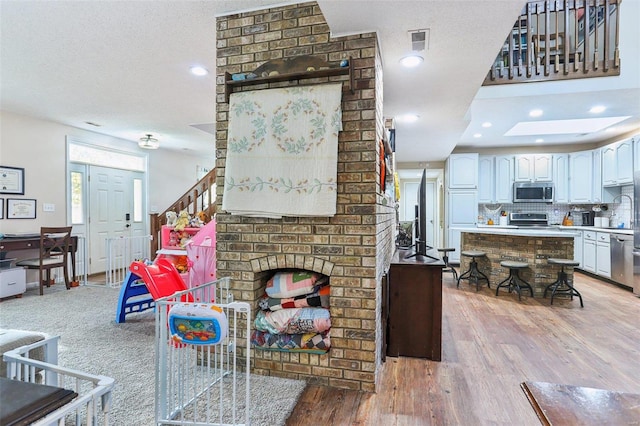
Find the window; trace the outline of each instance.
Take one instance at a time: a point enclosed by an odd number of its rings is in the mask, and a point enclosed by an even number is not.
[[[84,177],[82,172],[71,172],[71,224],[73,225],[84,224],[84,192],[83,188],[84,182]]]

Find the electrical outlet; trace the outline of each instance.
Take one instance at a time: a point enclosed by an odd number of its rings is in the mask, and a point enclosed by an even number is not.
[[[51,203],[43,203],[43,211],[46,212],[54,212],[55,210],[55,204]]]

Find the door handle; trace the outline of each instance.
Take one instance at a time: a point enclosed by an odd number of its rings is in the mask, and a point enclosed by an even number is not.
[[[131,226],[128,222],[125,226],[127,227],[125,228],[129,228]]]

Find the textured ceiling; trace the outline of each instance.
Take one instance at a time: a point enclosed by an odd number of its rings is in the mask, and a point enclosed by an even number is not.
[[[264,8],[274,1],[109,1],[105,0],[71,1],[0,1],[0,107],[4,110],[32,116],[118,137],[135,142],[145,133],[152,133],[161,140],[162,149],[186,150],[194,154],[213,157],[215,110],[215,73],[199,79],[190,75],[187,68],[197,63],[213,71],[215,67],[215,15]],[[597,99],[610,103],[611,111],[625,111],[633,116],[628,125],[640,128],[640,90],[639,41],[640,2],[628,0],[620,5],[628,24],[621,45],[624,76],[613,79],[589,79],[576,83],[513,85],[518,87],[480,88],[482,80],[523,5],[523,0],[494,0],[352,1],[320,0],[319,4],[335,36],[374,31],[379,35],[384,64],[384,113],[387,118],[412,111],[422,118],[415,124],[397,123],[397,161],[441,161],[457,146],[511,146],[531,144],[526,140],[506,140],[498,130],[522,120],[531,105],[547,108],[559,117],[581,118],[585,104]],[[413,70],[402,69],[397,61],[410,50],[408,31],[429,28],[429,44],[423,65]],[[475,127],[488,118],[494,123],[495,136],[478,141],[471,137]],[[554,143],[592,142],[597,135],[589,139],[565,138]],[[98,123],[100,127],[90,126],[86,122]]]

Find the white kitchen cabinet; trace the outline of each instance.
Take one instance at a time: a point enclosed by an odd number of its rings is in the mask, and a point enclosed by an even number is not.
[[[574,261],[579,262],[578,268],[582,268],[583,266],[583,233],[582,231],[578,231],[576,236],[574,236]]]
[[[634,159],[634,172],[640,170],[640,135],[637,135],[633,137],[633,141]]]
[[[460,236],[462,228],[468,228],[476,226],[478,210],[478,196],[476,190],[448,190],[447,197],[447,246],[456,249],[456,252],[450,253],[450,261],[459,262],[460,247]]]
[[[593,198],[594,192],[592,187],[593,177],[593,150],[570,153],[569,156],[569,202],[574,203],[589,203],[593,202]]]
[[[546,154],[535,154],[531,155],[519,155],[515,156],[515,171],[514,180],[519,182],[552,181],[553,179],[552,168],[553,162],[552,155]]]
[[[513,203],[513,198],[512,194],[514,178],[514,156],[496,156],[495,161],[495,203]]]
[[[513,199],[512,195],[514,168],[514,156],[503,156],[483,155],[479,157],[479,162],[478,203],[512,203]]]
[[[459,264],[461,256],[460,254],[461,240],[461,235],[462,231],[458,229],[449,229],[447,236],[447,247],[451,247],[457,249],[454,251],[449,253],[449,262]]]
[[[593,169],[592,198],[592,202],[599,203],[603,201],[602,178],[602,152],[599,148],[592,151],[593,159]]]
[[[552,165],[554,188],[554,203],[569,203],[569,160],[567,154],[554,154],[552,157]]]
[[[495,156],[489,155],[480,155],[478,165],[478,203],[495,203],[495,184],[496,180],[495,173]]]
[[[610,243],[610,234],[605,232],[597,232],[596,243],[596,274],[609,278],[611,278],[611,266]]]
[[[615,143],[611,144],[601,148],[602,154],[602,186],[619,186],[633,183],[633,139],[628,139]]]
[[[582,269],[592,273],[596,273],[596,231],[583,231],[583,256]]]
[[[466,153],[464,154],[451,154],[447,160],[447,188],[454,189],[478,189],[478,165],[479,155],[476,153]]]

